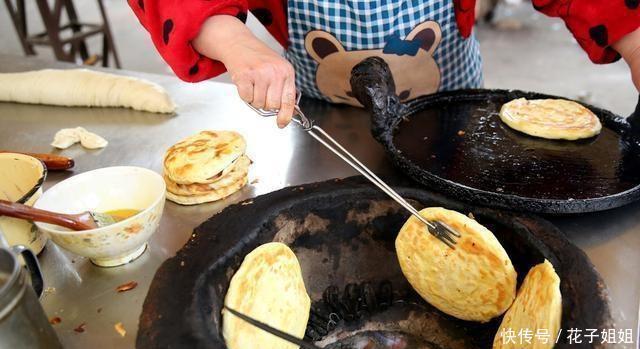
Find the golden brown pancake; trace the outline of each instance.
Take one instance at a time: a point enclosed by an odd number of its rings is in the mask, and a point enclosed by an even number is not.
[[[247,156],[243,155],[230,166],[230,171],[211,183],[178,184],[174,182],[165,174],[164,177],[167,188],[167,190],[173,194],[181,196],[190,196],[211,194],[213,192],[232,186],[241,180],[247,177],[251,161]]]
[[[486,322],[504,313],[513,302],[516,292],[516,272],[506,252],[494,235],[486,228],[474,220],[460,213],[438,207],[420,210],[421,215],[429,220],[443,222],[461,234],[454,249],[450,248],[427,231],[427,227],[412,215],[400,230],[395,243],[398,259],[403,273],[416,292],[429,303],[445,313],[464,320]]]
[[[188,137],[172,146],[167,151],[164,158],[164,173],[174,182],[178,184],[210,183],[219,179],[221,173],[230,166],[237,159],[245,153],[246,145],[244,138],[238,133],[234,131],[203,131],[195,135]]]
[[[208,192],[196,195],[179,195],[167,190],[166,197],[169,200],[182,205],[193,205],[216,201],[221,200],[233,194],[243,188],[248,183],[248,178],[245,176],[225,187],[221,187],[217,189],[213,189]]]
[[[288,246],[281,243],[272,242],[260,246],[247,255],[242,264],[232,278],[225,299],[225,305],[237,311],[301,339],[304,335],[310,312],[310,299],[307,293],[303,280],[300,266],[294,253]],[[229,312],[223,311],[223,335],[228,349],[247,349],[251,348],[270,349],[295,349],[299,347],[268,333],[238,318]]]
[[[506,313],[494,340],[493,349],[542,349],[553,348],[561,324],[562,310],[562,298],[560,290],[560,280],[550,262],[546,261],[533,267],[526,276],[520,288],[513,304]],[[522,330],[531,331],[534,335],[530,342],[525,340],[522,344],[521,339],[517,334]],[[513,341],[508,331],[513,331],[516,335]],[[544,337],[549,339],[545,344]],[[542,336],[536,336],[539,332]]]
[[[532,136],[550,139],[559,139],[574,140],[592,137],[600,133],[602,127],[599,119],[593,112],[580,104],[572,101],[560,99],[550,99],[528,100],[524,98],[518,98],[503,105],[500,112],[500,119],[510,127],[516,130]]]

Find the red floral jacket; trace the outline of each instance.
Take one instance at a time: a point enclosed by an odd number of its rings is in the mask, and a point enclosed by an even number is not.
[[[195,82],[205,80],[225,72],[224,64],[201,55],[192,47],[191,42],[198,34],[202,24],[210,16],[223,14],[236,16],[244,21],[249,10],[286,49],[288,36],[286,0],[127,0],[141,23],[150,34],[157,49],[179,78],[189,82]],[[640,0],[532,0],[534,8],[549,16],[562,18],[568,28],[594,63],[611,63],[621,58],[610,45],[640,26]],[[459,31],[465,37],[470,36],[475,20],[475,0],[454,0],[456,19]]]

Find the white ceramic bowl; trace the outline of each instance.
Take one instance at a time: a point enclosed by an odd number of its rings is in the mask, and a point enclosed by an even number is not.
[[[45,223],[35,223],[41,230],[47,233],[56,244],[76,254],[90,258],[97,266],[116,266],[130,262],[142,254],[146,248],[146,243],[159,225],[165,201],[165,183],[160,175],[148,169],[136,167],[108,167],[79,174],[57,184],[45,192],[34,206],[42,209],[64,213],[76,213],[91,211],[103,213],[114,210],[133,209],[141,212],[120,222],[100,228],[83,231],[71,231],[65,228]]]
[[[47,172],[45,165],[39,159],[26,155],[14,153],[0,153],[0,199],[20,203],[27,205],[32,206],[42,194],[42,184],[46,178]],[[4,216],[0,216],[0,228],[7,242],[10,246],[17,245],[24,245],[30,248],[34,253],[38,254],[44,247],[47,240],[45,236],[39,232],[32,222],[25,220]]]

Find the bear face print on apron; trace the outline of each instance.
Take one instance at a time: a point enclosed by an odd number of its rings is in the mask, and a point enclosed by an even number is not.
[[[456,24],[453,0],[288,0],[289,47],[285,54],[296,70],[296,85],[305,95],[323,99],[336,103],[361,104],[351,95],[349,82],[351,69],[361,61],[374,55],[383,58],[389,66],[394,78],[397,94],[403,101],[445,90],[480,87],[482,83],[482,69],[478,43],[474,35],[465,40],[460,34]]]

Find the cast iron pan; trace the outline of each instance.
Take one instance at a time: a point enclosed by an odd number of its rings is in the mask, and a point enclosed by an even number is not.
[[[353,69],[351,81],[353,93],[360,102],[372,111],[372,135],[383,145],[394,164],[419,183],[457,199],[484,206],[538,213],[563,214],[600,211],[625,205],[640,198],[640,119],[638,110],[627,120],[597,107],[585,105],[599,117],[603,125],[601,134],[592,138],[578,141],[553,141],[529,136],[514,130],[503,124],[498,115],[501,106],[508,101],[522,97],[529,99],[550,98],[563,98],[543,94],[513,90],[460,90],[425,96],[404,104],[396,96],[394,82],[386,63],[378,58],[367,58]]]
[[[413,292],[400,270],[395,253],[394,242],[398,231],[408,217],[407,213],[362,177],[343,179],[283,189],[228,208],[211,218],[195,229],[191,239],[174,257],[164,262],[155,275],[143,306],[136,343],[137,348],[226,348],[221,333],[221,307],[232,276],[248,253],[259,245],[273,241],[284,242],[293,249],[300,262],[306,288],[314,305],[322,299],[322,292],[331,284],[343,289],[347,283],[390,281],[396,293],[413,300],[418,307],[407,313],[399,305],[391,308],[395,313],[384,317],[384,326],[410,326],[402,329],[433,343],[432,348],[463,349],[490,348],[500,322],[500,317],[486,324],[467,322],[450,317],[427,304]],[[602,329],[612,327],[606,289],[602,280],[584,253],[565,238],[561,232],[547,221],[530,216],[465,205],[425,190],[406,187],[407,183],[390,180],[401,195],[411,201],[416,207],[441,206],[467,213],[471,212],[479,222],[491,229],[510,256],[521,282],[530,268],[547,258],[560,276],[563,301],[562,328],[589,328]],[[378,314],[351,324],[346,330],[362,328],[367,321],[375,321],[386,314]],[[590,344],[585,341],[570,348],[600,348],[599,342]],[[563,338],[555,348],[570,347]]]

